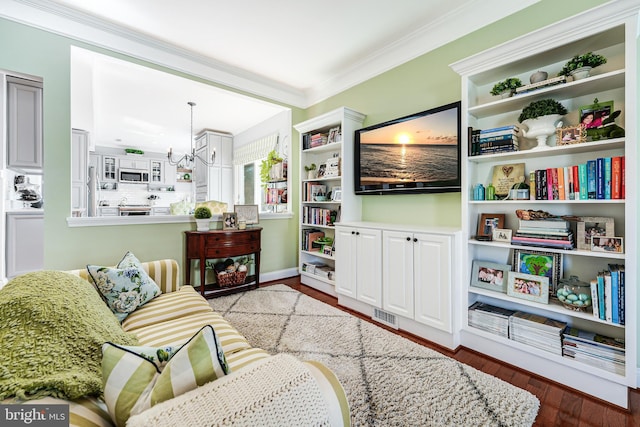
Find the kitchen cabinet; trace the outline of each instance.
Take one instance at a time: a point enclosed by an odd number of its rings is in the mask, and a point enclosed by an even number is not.
[[[98,211],[99,216],[119,216],[119,208],[117,207],[100,207],[99,206]]]
[[[89,135],[87,131],[76,129],[72,129],[71,177],[72,183],[72,211],[77,212],[82,216],[86,216],[88,189],[87,183],[88,179],[88,168],[89,156],[88,152],[89,144]]]
[[[337,256],[335,257],[336,269],[336,291],[338,295],[344,295],[378,308],[382,308],[382,230],[362,227],[348,226],[336,226],[335,244]]]
[[[152,207],[151,214],[152,215],[170,215],[170,207]]]
[[[43,91],[41,82],[34,81],[10,76],[6,76],[7,92],[7,168],[25,169],[35,173],[41,173],[43,168],[43,154],[42,103]]]
[[[164,186],[168,187],[176,184],[176,177],[177,169],[176,165],[171,165],[168,161],[157,159],[150,159],[150,180],[149,185],[155,187]]]
[[[149,171],[150,167],[150,164],[148,159],[141,158],[137,156],[126,156],[119,159],[119,168],[128,169],[133,169],[144,170]]]
[[[196,202],[211,200],[225,202],[229,207],[233,207],[233,167],[232,163],[233,145],[233,137],[229,134],[207,131],[197,135],[196,142],[196,152],[197,156],[210,162],[214,162],[212,166],[208,166],[196,159],[193,168],[194,179],[196,188]]]
[[[118,157],[113,155],[102,155],[101,171],[99,176],[101,181],[110,182],[112,183],[117,181]]]
[[[43,210],[26,210],[19,212],[8,212],[6,215],[6,275],[8,279],[15,277],[28,272],[40,270],[44,267],[44,215]]]

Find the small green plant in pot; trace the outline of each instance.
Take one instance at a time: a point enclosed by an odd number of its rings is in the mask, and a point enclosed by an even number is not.
[[[210,209],[206,206],[202,206],[196,208],[194,212],[194,218],[196,219],[197,227],[197,231],[209,231],[209,225],[211,221],[212,213]]]
[[[567,112],[566,108],[560,103],[552,99],[542,99],[544,100],[535,101],[531,103],[523,109],[518,119],[519,122],[526,126],[527,129],[522,129],[522,133],[525,138],[532,138],[538,140],[538,146],[534,149],[543,149],[547,148],[546,142],[548,137],[555,133],[556,125]]]
[[[312,165],[305,165],[304,168],[307,173],[308,177],[308,179],[314,179],[318,176],[317,175],[316,169],[317,167],[315,163],[310,164]]]
[[[518,87],[524,86],[522,82],[519,78],[507,78],[506,80],[498,82],[493,87],[490,94],[495,96],[498,95],[503,95],[503,97],[508,97],[512,95]]]
[[[278,179],[282,177],[282,164],[285,160],[279,156],[276,150],[271,150],[268,154],[266,159],[261,162],[261,167],[260,174],[263,185],[266,189],[266,184],[270,181]],[[272,170],[278,168],[279,166],[279,170]]]
[[[607,59],[603,56],[592,52],[589,52],[582,55],[577,55],[572,58],[566,63],[558,74],[558,76],[572,76],[575,80],[589,76],[589,71],[593,68],[597,67],[606,63]]]

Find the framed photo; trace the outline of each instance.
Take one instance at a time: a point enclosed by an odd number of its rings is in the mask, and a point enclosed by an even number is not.
[[[509,194],[510,189],[516,184],[525,182],[525,163],[518,163],[514,164],[510,164],[496,165],[493,167],[492,184],[495,189],[495,196],[498,198],[506,198]]]
[[[259,210],[258,205],[234,205],[234,212],[236,213],[238,222],[243,221],[248,225],[257,224],[259,221]]]
[[[511,242],[512,234],[512,229],[507,229],[497,228],[493,230],[493,236],[492,234],[493,241],[500,242],[509,243]]]
[[[328,144],[337,142],[341,139],[339,138],[340,132],[340,127],[334,127],[336,128],[331,128],[328,135],[328,140],[327,142]]]
[[[591,249],[592,237],[615,237],[614,224],[614,219],[607,217],[582,217],[581,220],[577,224],[577,249],[590,251]]]
[[[580,117],[580,126],[585,129],[596,128],[602,125],[603,120],[610,116],[613,111],[613,101],[606,101],[580,107],[579,109]]]
[[[555,295],[559,281],[562,276],[562,267],[563,255],[559,253],[555,253],[531,250],[523,249],[514,249],[512,264],[514,272],[529,274],[539,276],[543,276],[548,278],[548,284],[551,286],[552,294]]]
[[[549,296],[549,280],[547,277],[515,272],[509,274],[507,289],[507,295],[518,298],[544,304],[548,304]]]
[[[621,237],[592,237],[591,247],[591,251],[599,252],[620,253],[624,253],[623,238]]]
[[[236,229],[238,228],[237,214],[234,212],[225,212],[223,215],[223,230]]]
[[[584,142],[586,139],[586,135],[582,126],[571,126],[557,129],[557,145],[568,145],[580,143]]]
[[[493,229],[503,229],[505,221],[505,214],[481,214],[479,220],[476,238],[478,240],[491,240],[493,237]]]
[[[499,264],[490,262],[474,260],[472,265],[471,286],[485,289],[497,292],[506,293],[509,273],[511,270],[511,266],[504,264]]]
[[[319,178],[323,178],[325,175],[326,169],[326,165],[325,163],[321,163],[318,168],[318,172],[317,177]]]
[[[331,193],[331,200],[334,201],[341,201],[342,197],[342,192],[341,187],[333,187]]]

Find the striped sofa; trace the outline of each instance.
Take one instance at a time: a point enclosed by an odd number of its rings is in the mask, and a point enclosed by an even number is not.
[[[231,372],[227,377],[240,374],[254,365],[266,365],[261,369],[268,369],[265,359],[274,357],[261,349],[252,347],[242,335],[218,313],[214,312],[206,300],[192,287],[187,285],[179,286],[179,267],[175,260],[167,259],[143,263],[143,267],[160,288],[163,293],[129,315],[122,323],[123,329],[136,335],[141,345],[157,347],[166,346],[179,346],[188,340],[205,325],[211,325],[218,336]],[[349,425],[349,410],[344,391],[334,374],[328,369],[317,362],[304,362],[316,380],[330,409],[335,425]],[[98,398],[88,397],[71,402],[61,401],[70,405],[70,426],[113,426],[104,402]],[[85,268],[68,272],[91,282],[93,281]],[[29,403],[61,403],[60,399],[46,398]],[[159,404],[171,411],[171,401],[176,400],[181,396]],[[203,406],[205,402],[197,401],[196,405]],[[214,425],[207,421],[206,425]]]

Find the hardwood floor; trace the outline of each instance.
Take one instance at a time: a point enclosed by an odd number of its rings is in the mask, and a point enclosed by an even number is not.
[[[462,348],[455,352],[434,344],[428,341],[405,332],[392,329],[373,321],[369,317],[337,305],[336,298],[301,284],[299,276],[262,284],[260,286],[267,286],[278,283],[283,283],[305,294],[364,319],[415,342],[440,352],[459,361],[528,391],[537,396],[540,401],[540,409],[534,426],[539,427],[555,426],[560,427],[640,427],[640,390],[634,390],[630,392],[630,410],[625,410],[541,377],[536,376],[511,365],[507,365],[501,362],[466,348]]]

